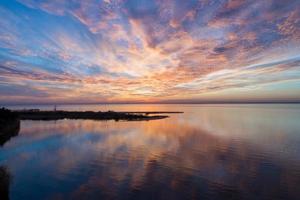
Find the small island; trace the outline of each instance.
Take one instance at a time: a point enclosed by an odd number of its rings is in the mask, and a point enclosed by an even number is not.
[[[79,119],[102,120],[113,120],[117,121],[121,120],[128,121],[145,121],[150,120],[163,119],[169,117],[166,115],[162,115],[160,114],[175,113],[181,113],[179,112],[118,112],[110,111],[104,112],[98,111],[100,112],[86,111],[55,111],[57,110],[51,111],[41,111],[37,109],[32,109],[34,110],[27,110],[11,111],[15,114],[18,115],[21,120],[50,120],[73,119]]]
[[[109,111],[105,112],[81,111],[62,111],[58,110],[48,111],[42,111],[38,109],[20,110],[16,110],[12,111],[5,108],[0,108],[0,145],[2,145],[12,137],[17,135],[20,129],[20,120],[52,120],[73,119],[84,120],[97,120],[134,121],[145,121],[163,119],[169,116],[161,114],[166,114],[183,113],[181,112],[159,112],[155,111],[137,112],[119,112]]]

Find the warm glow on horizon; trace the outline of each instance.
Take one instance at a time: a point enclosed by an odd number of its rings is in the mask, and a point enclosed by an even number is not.
[[[96,0],[73,1],[62,0],[0,0],[0,103],[50,103],[137,102],[179,102],[266,101],[270,102],[289,101],[300,101],[300,2],[296,0],[270,0],[260,1],[224,0],[218,1],[196,0]]]

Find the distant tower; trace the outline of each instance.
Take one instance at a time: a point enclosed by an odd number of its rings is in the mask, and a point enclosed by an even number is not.
[[[54,105],[54,111],[56,111],[57,107],[58,106]]]

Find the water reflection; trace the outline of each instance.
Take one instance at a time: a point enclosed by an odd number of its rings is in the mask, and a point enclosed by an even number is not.
[[[10,181],[11,177],[6,167],[2,166],[0,168],[0,199],[3,200],[8,200],[9,198],[9,189]]]
[[[240,114],[248,113],[247,117],[237,117],[232,110],[217,114],[213,108],[198,108],[197,112],[186,110],[185,116],[179,115],[163,120],[147,122],[104,122],[84,120],[66,120],[46,122],[36,122],[26,121],[22,122],[20,135],[12,140],[6,143],[0,153],[0,163],[7,165],[14,178],[10,192],[11,199],[137,199],[285,199],[298,199],[300,193],[297,187],[300,180],[299,137],[295,132],[300,130],[292,118],[285,116],[290,128],[283,129],[282,124],[270,126],[270,121],[257,126],[262,121],[251,118],[251,111],[239,110]],[[276,111],[272,109],[261,115],[273,118],[274,122],[281,119],[282,115],[270,115]],[[280,125],[280,132],[276,131]],[[290,115],[294,117],[295,113]]]

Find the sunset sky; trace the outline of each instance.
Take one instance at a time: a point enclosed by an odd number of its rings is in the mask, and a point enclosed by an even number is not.
[[[0,103],[75,103],[118,102],[181,102],[290,101],[300,101],[300,0],[122,0],[0,0]]]

